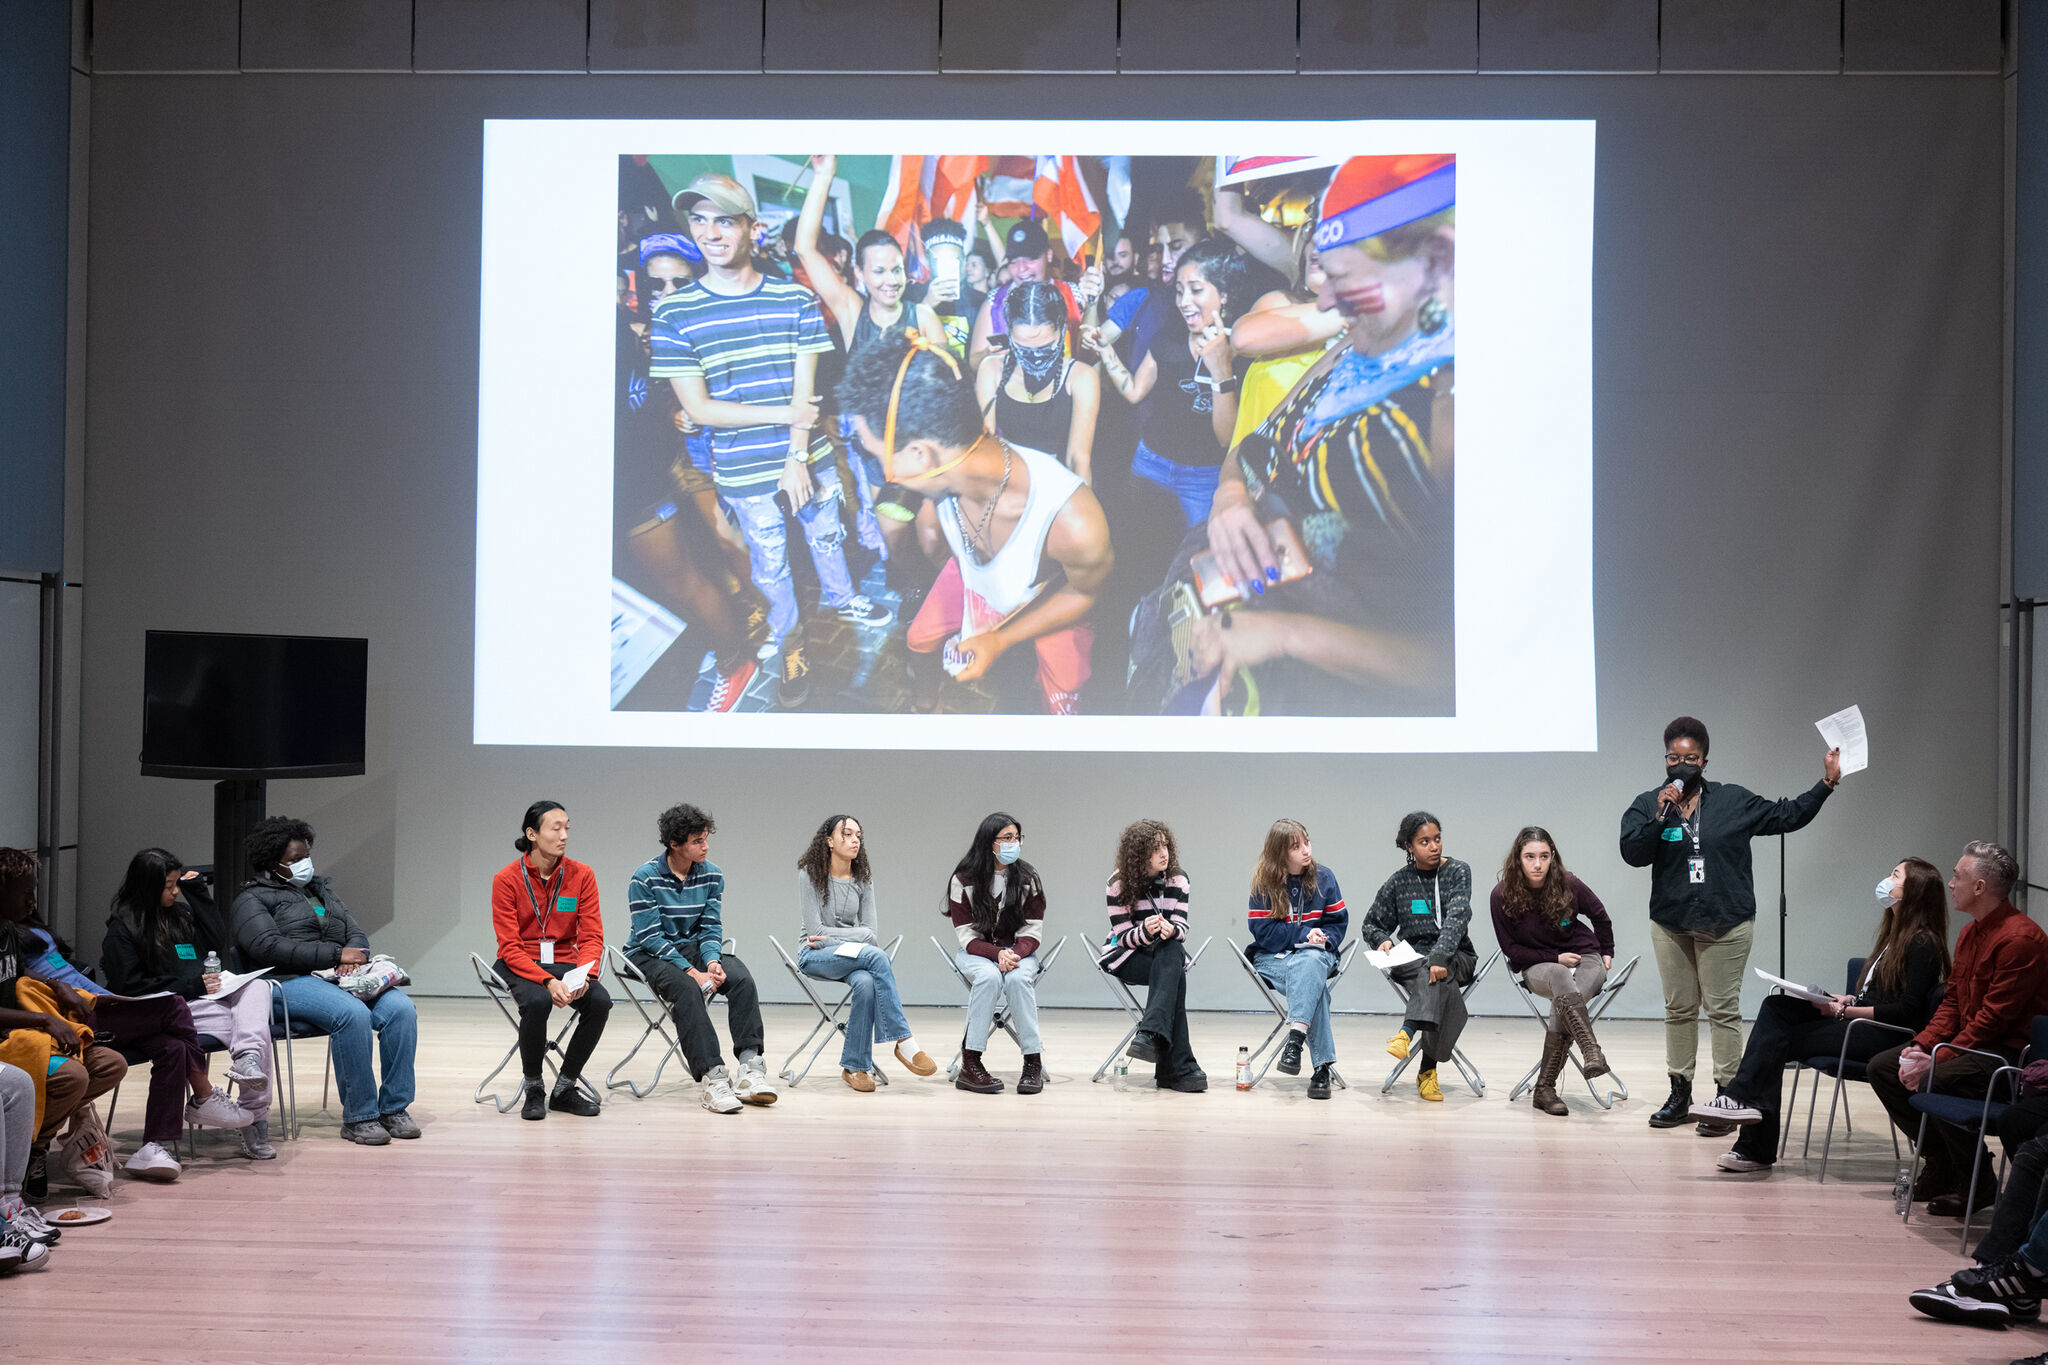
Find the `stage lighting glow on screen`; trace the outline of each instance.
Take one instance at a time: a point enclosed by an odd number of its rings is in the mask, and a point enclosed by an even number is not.
[[[1591,283],[1595,129],[1591,121],[1167,122],[487,120],[483,162],[474,741],[487,744],[1122,751],[1433,752],[1588,750],[1596,748],[1591,532]],[[791,433],[801,386],[819,399],[810,436]],[[903,368],[906,329],[924,348]]]

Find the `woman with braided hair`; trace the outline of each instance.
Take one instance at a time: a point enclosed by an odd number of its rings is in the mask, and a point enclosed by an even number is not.
[[[1015,444],[1058,456],[1085,482],[1092,484],[1091,458],[1100,398],[1100,377],[1095,369],[1070,357],[1065,300],[1052,285],[1031,280],[1010,289],[1003,305],[1010,345],[982,362],[975,381],[985,429]]]

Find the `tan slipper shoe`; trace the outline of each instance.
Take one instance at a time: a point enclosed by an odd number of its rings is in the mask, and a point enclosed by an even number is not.
[[[875,1081],[869,1073],[842,1069],[842,1078],[850,1088],[858,1092],[866,1093],[873,1092],[876,1088]]]
[[[937,1069],[936,1063],[928,1054],[921,1049],[913,1055],[905,1055],[900,1046],[895,1048],[895,1055],[901,1063],[917,1076],[926,1077],[933,1075]]]

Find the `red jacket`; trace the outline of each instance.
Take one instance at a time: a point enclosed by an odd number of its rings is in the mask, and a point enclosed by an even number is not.
[[[564,857],[551,878],[540,879],[522,856],[496,874],[492,887],[492,916],[499,956],[517,975],[541,983],[553,977],[537,962],[542,929],[535,907],[546,914],[546,936],[555,940],[554,961],[558,967],[601,962],[604,949],[598,889],[594,875],[588,865]]]
[[[2048,1013],[2048,934],[2008,902],[1961,930],[1945,997],[1928,1025],[1913,1040],[1925,1050],[1944,1042],[2017,1056],[2028,1043],[2034,1014]]]

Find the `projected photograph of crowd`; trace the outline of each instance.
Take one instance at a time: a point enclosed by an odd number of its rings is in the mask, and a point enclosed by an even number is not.
[[[621,711],[1243,716],[1445,716],[1455,713],[1453,484],[1455,157],[1427,150],[1375,156],[629,155],[619,159],[611,705]]]

